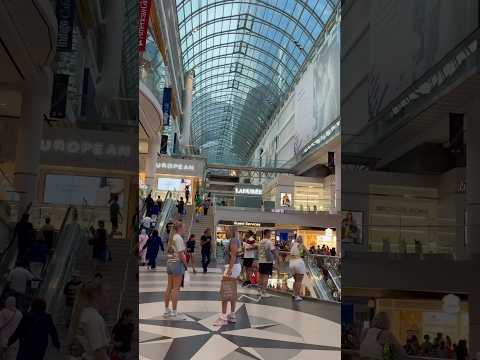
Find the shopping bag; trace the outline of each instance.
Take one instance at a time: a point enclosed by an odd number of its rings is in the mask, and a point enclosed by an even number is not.
[[[230,301],[236,299],[237,295],[237,280],[233,278],[225,277],[222,278],[220,292],[220,297],[222,301]]]

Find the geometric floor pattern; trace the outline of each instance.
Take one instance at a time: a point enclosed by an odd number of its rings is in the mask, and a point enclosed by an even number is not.
[[[182,290],[178,308],[181,315],[174,319],[164,319],[161,315],[164,311],[162,286],[165,285],[166,275],[164,267],[153,272],[140,268],[140,359],[147,360],[221,359],[230,360],[281,360],[340,359],[340,309],[338,305],[319,301],[305,301],[300,304],[293,302],[288,296],[276,295],[271,298],[259,300],[255,290],[239,289],[239,302],[236,307],[237,323],[215,328],[212,323],[219,317],[220,303],[218,297],[218,292],[221,276],[220,270],[215,269],[207,274],[192,274]]]

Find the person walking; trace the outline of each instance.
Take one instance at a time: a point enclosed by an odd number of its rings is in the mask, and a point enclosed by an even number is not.
[[[196,273],[194,257],[194,254],[196,245],[195,234],[191,234],[188,241],[187,240],[186,246],[187,254],[186,252],[187,260],[187,264],[191,262],[193,274],[194,273]]]
[[[201,238],[201,249],[202,261],[203,273],[207,273],[208,269],[208,266],[211,260],[211,245],[212,239],[211,232],[210,228],[207,228]]]
[[[220,293],[222,302],[221,305],[221,313],[218,319],[212,324],[215,326],[223,326],[229,323],[236,323],[236,314],[237,288],[237,280],[241,272],[241,259],[238,251],[241,246],[240,234],[236,228],[232,228],[230,236],[231,239],[228,246],[225,251],[225,270],[223,274],[222,283]],[[230,302],[230,314],[227,315],[228,305]],[[228,288],[228,295],[227,292],[227,286]]]
[[[158,233],[158,230],[154,229],[152,233],[147,242],[144,246],[142,250],[146,249],[146,260],[148,261],[148,265],[151,270],[154,270],[156,267],[156,261],[158,254],[160,248],[164,253],[164,248],[162,240]]]
[[[164,300],[165,308],[164,317],[169,318],[174,318],[178,316],[177,309],[178,301],[178,297],[184,274],[187,268],[185,253],[185,247],[183,238],[184,230],[184,224],[178,221],[173,227],[173,235],[169,240],[167,247],[167,267],[168,281],[164,296]],[[172,304],[172,308],[170,311],[170,301]]]
[[[67,351],[71,359],[81,359],[110,360],[108,353],[110,342],[105,321],[101,314],[111,306],[111,300],[106,287],[102,279],[96,278],[81,285],[78,298],[75,304],[67,346]]]
[[[255,238],[253,231],[249,230],[243,244],[244,249],[243,266],[245,270],[245,274],[246,278],[244,282],[243,281],[243,286],[247,286],[251,284],[251,278],[253,270],[253,263],[257,255],[257,246]]]
[[[203,210],[204,216],[207,216],[208,215],[208,211],[210,206],[210,202],[209,199],[204,199],[202,203]]]
[[[271,295],[265,292],[268,286],[268,278],[272,275],[273,271],[273,264],[275,257],[279,262],[278,254],[274,245],[271,239],[271,235],[272,233],[270,229],[263,229],[263,237],[258,246],[259,279],[258,284],[258,289],[260,297],[268,298]]]
[[[23,317],[22,313],[16,308],[16,300],[13,296],[9,296],[5,302],[5,306],[0,312],[0,358],[4,360],[16,360],[18,352],[19,346],[19,341],[14,342],[10,346],[8,345],[10,337],[11,337],[17,328],[21,321]]]
[[[147,234],[145,229],[142,229],[140,234],[139,237],[139,245],[138,243],[139,249],[139,254],[141,266],[145,266],[146,264],[146,256],[147,250],[145,247],[149,238],[149,236]]]
[[[19,346],[17,360],[43,360],[47,349],[50,338],[54,347],[60,351],[60,344],[56,327],[50,314],[46,313],[46,303],[43,299],[37,298],[32,301],[31,309],[21,320],[18,326],[8,341],[8,347],[19,341]]]
[[[289,265],[290,271],[293,275],[294,279],[293,290],[293,300],[298,301],[302,301],[301,293],[302,283],[304,277],[306,273],[306,267],[303,258],[305,250],[303,243],[303,239],[301,236],[297,236],[290,250],[290,254]]]
[[[161,213],[163,205],[163,202],[160,196],[158,196],[156,202],[157,206],[158,204],[159,212]]]
[[[103,263],[108,260],[107,257],[108,246],[107,245],[107,232],[105,228],[105,222],[99,219],[98,224],[98,228],[95,230],[92,226],[91,230],[92,240],[91,238],[92,250],[92,258],[94,262],[94,268],[96,269],[98,263]]]
[[[67,282],[65,286],[63,291],[65,299],[65,324],[67,329],[69,328],[72,315],[73,308],[76,298],[78,290],[82,284],[80,277],[80,273],[77,271],[73,272],[71,280]]]
[[[124,309],[119,320],[114,326],[112,330],[112,338],[113,348],[111,356],[112,360],[114,358],[120,360],[127,360],[131,351],[132,345],[133,336],[135,329],[132,318],[133,314],[133,309]]]

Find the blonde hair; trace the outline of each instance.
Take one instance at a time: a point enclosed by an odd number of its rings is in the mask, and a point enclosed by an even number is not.
[[[99,279],[93,279],[81,285],[76,295],[74,306],[72,312],[71,320],[67,340],[67,344],[71,344],[78,330],[80,324],[80,320],[83,310],[88,307],[93,306],[98,295],[102,294],[105,290],[105,287],[103,281]]]
[[[167,254],[175,254],[175,244],[173,240],[175,234],[176,235],[180,229],[184,227],[184,224],[180,221],[176,221],[172,227],[173,231],[170,231],[169,237],[167,245]]]

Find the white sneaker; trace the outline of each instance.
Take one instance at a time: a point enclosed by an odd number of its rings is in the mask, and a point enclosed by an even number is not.
[[[299,296],[296,296],[296,298],[295,296],[293,300],[296,301],[303,301],[303,298]]]
[[[272,295],[266,292],[265,291],[262,295],[263,298],[271,298],[272,296]]]
[[[163,317],[166,317],[167,318],[172,316],[172,311],[170,309],[166,309],[163,315]]]
[[[228,319],[223,317],[223,315],[222,314],[213,324],[213,326],[218,327],[225,326],[223,325],[228,325],[229,322]]]

